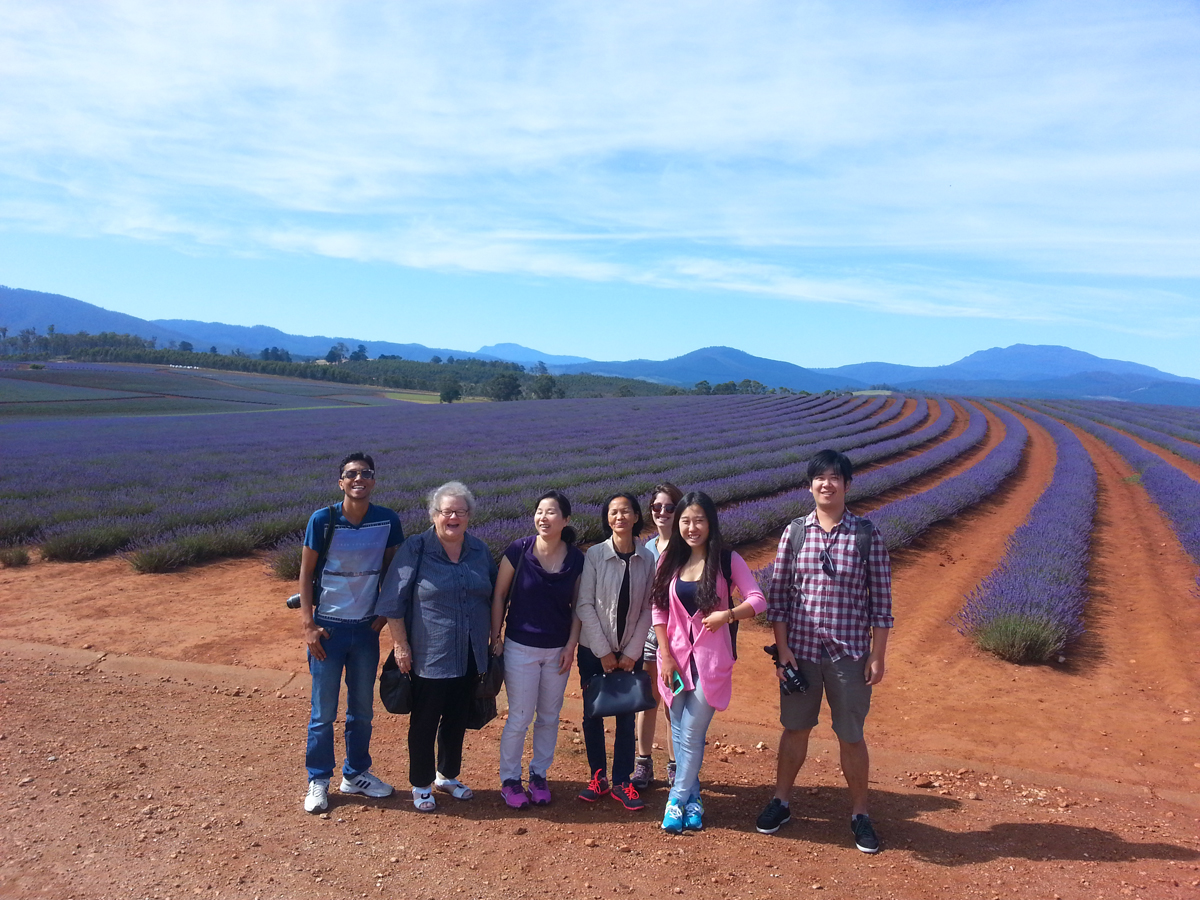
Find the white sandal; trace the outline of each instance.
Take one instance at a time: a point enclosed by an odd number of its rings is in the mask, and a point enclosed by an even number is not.
[[[436,808],[436,802],[434,798],[430,787],[419,788],[414,786],[412,789],[412,795],[414,807],[421,812],[433,812]]]
[[[451,794],[455,799],[464,801],[473,799],[474,795],[473,791],[466,785],[457,779],[449,779],[438,777],[435,781],[433,787],[437,790],[442,792]]]

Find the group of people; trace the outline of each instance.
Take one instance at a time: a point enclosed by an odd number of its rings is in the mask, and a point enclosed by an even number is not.
[[[758,832],[773,833],[790,820],[790,796],[826,695],[852,805],[850,826],[859,850],[874,854],[880,846],[866,807],[869,760],[863,729],[873,686],[882,680],[891,616],[890,563],[881,537],[869,520],[852,515],[844,505],[852,467],[846,456],[828,449],[812,458],[806,470],[816,509],[784,530],[765,596],[741,556],[725,547],[713,499],[701,491],[685,493],[670,483],[655,485],[649,500],[655,535],[643,542],[644,516],[637,495],[615,492],[600,507],[604,540],[581,552],[571,525],[571,501],[559,490],[546,491],[535,503],[532,535],[512,542],[496,565],[485,543],[468,531],[476,499],[463,483],[448,482],[428,494],[429,529],[405,539],[397,515],[368,501],[375,484],[374,461],[364,453],[350,454],[338,467],[342,502],[318,511],[310,519],[302,552],[300,587],[302,625],[312,679],[312,713],[308,730],[306,811],[325,811],[335,762],[333,732],[343,674],[347,691],[342,792],[387,797],[394,789],[372,774],[369,748],[381,629],[387,625],[398,669],[411,677],[412,697],[408,742],[412,803],[422,813],[436,810],[435,791],[463,801],[475,794],[460,778],[464,737],[480,676],[488,671],[490,656],[502,656],[509,713],[500,738],[499,770],[501,798],[512,809],[548,804],[561,709],[573,664],[583,685],[605,673],[646,671],[670,722],[666,799],[661,828],[670,833],[704,829],[700,776],[709,724],[731,701],[737,623],[766,611],[776,639],[781,732],[774,794],[755,822]],[[640,792],[652,782],[657,709],[616,715],[610,768],[603,718],[585,715],[582,726],[590,777],[577,799],[593,803],[610,796],[631,812],[646,807]],[[532,753],[525,778],[523,747],[532,725]]]

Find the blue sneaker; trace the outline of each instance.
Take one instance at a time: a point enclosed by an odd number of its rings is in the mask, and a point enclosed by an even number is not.
[[[666,806],[661,828],[671,834],[682,834],[684,827],[684,810],[678,802],[669,800]]]
[[[684,814],[683,827],[688,830],[697,831],[703,830],[703,807],[699,800],[692,800],[687,803],[684,808]]]

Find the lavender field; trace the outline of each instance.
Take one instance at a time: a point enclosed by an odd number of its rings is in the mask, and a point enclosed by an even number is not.
[[[36,547],[43,559],[73,561],[120,553],[137,571],[167,571],[213,558],[243,556],[263,548],[295,548],[310,511],[337,498],[337,460],[352,449],[373,453],[379,473],[376,501],[397,510],[409,532],[425,528],[424,494],[447,479],[464,480],[480,499],[471,529],[497,553],[529,528],[530,500],[549,486],[566,490],[575,502],[575,524],[585,542],[599,539],[598,505],[611,491],[628,490],[644,497],[660,479],[709,492],[721,506],[723,532],[738,545],[776,536],[788,521],[813,509],[804,486],[806,460],[824,446],[843,450],[860,468],[849,493],[852,504],[885,495],[960,459],[989,437],[989,416],[1004,429],[997,444],[960,473],[908,493],[870,513],[892,550],[910,544],[931,528],[987,500],[1017,472],[1027,450],[1026,416],[1053,437],[1059,457],[1053,480],[1026,523],[1016,528],[998,568],[971,592],[956,623],[974,638],[1001,625],[1034,621],[1054,635],[1035,656],[1045,659],[1076,638],[1085,627],[1088,532],[1095,503],[1095,469],[1065,422],[1101,437],[1126,457],[1186,549],[1200,562],[1196,510],[1200,508],[1200,484],[1132,440],[1131,434],[1194,460],[1200,424],[1189,411],[1096,402],[1008,403],[886,396],[735,395],[605,399],[460,405],[287,409],[249,415],[186,415],[150,417],[75,417],[0,423],[0,452],[9,461],[0,480],[0,563]],[[54,466],[53,488],[22,470]]]
[[[473,530],[497,550],[528,528],[529,500],[550,485],[568,490],[576,503],[576,523],[585,538],[597,537],[596,507],[606,494],[619,489],[645,494],[658,479],[706,489],[724,505],[799,487],[807,458],[823,445],[865,446],[919,427],[927,416],[926,403],[904,416],[902,401],[883,397],[743,397],[733,396],[600,400],[459,406],[279,411],[268,415],[59,420],[0,427],[0,447],[8,459],[53,459],[60,476],[53,496],[45,497],[13,468],[0,477],[0,491],[7,501],[0,516],[0,541],[38,544],[47,558],[71,561],[120,551],[156,570],[215,556],[237,556],[297,535],[311,511],[336,495],[336,462],[347,451],[363,448],[375,456],[379,472],[378,501],[399,511],[408,529],[425,528],[424,494],[451,477],[466,481],[481,499]]]

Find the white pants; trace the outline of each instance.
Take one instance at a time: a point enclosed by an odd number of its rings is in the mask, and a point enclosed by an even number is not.
[[[525,739],[529,726],[533,722],[533,752],[529,773],[545,777],[553,761],[558,734],[560,713],[570,672],[559,674],[559,664],[562,648],[537,649],[507,639],[504,644],[505,686],[508,702],[508,716],[500,741],[500,777],[502,782],[522,778],[522,758]]]

